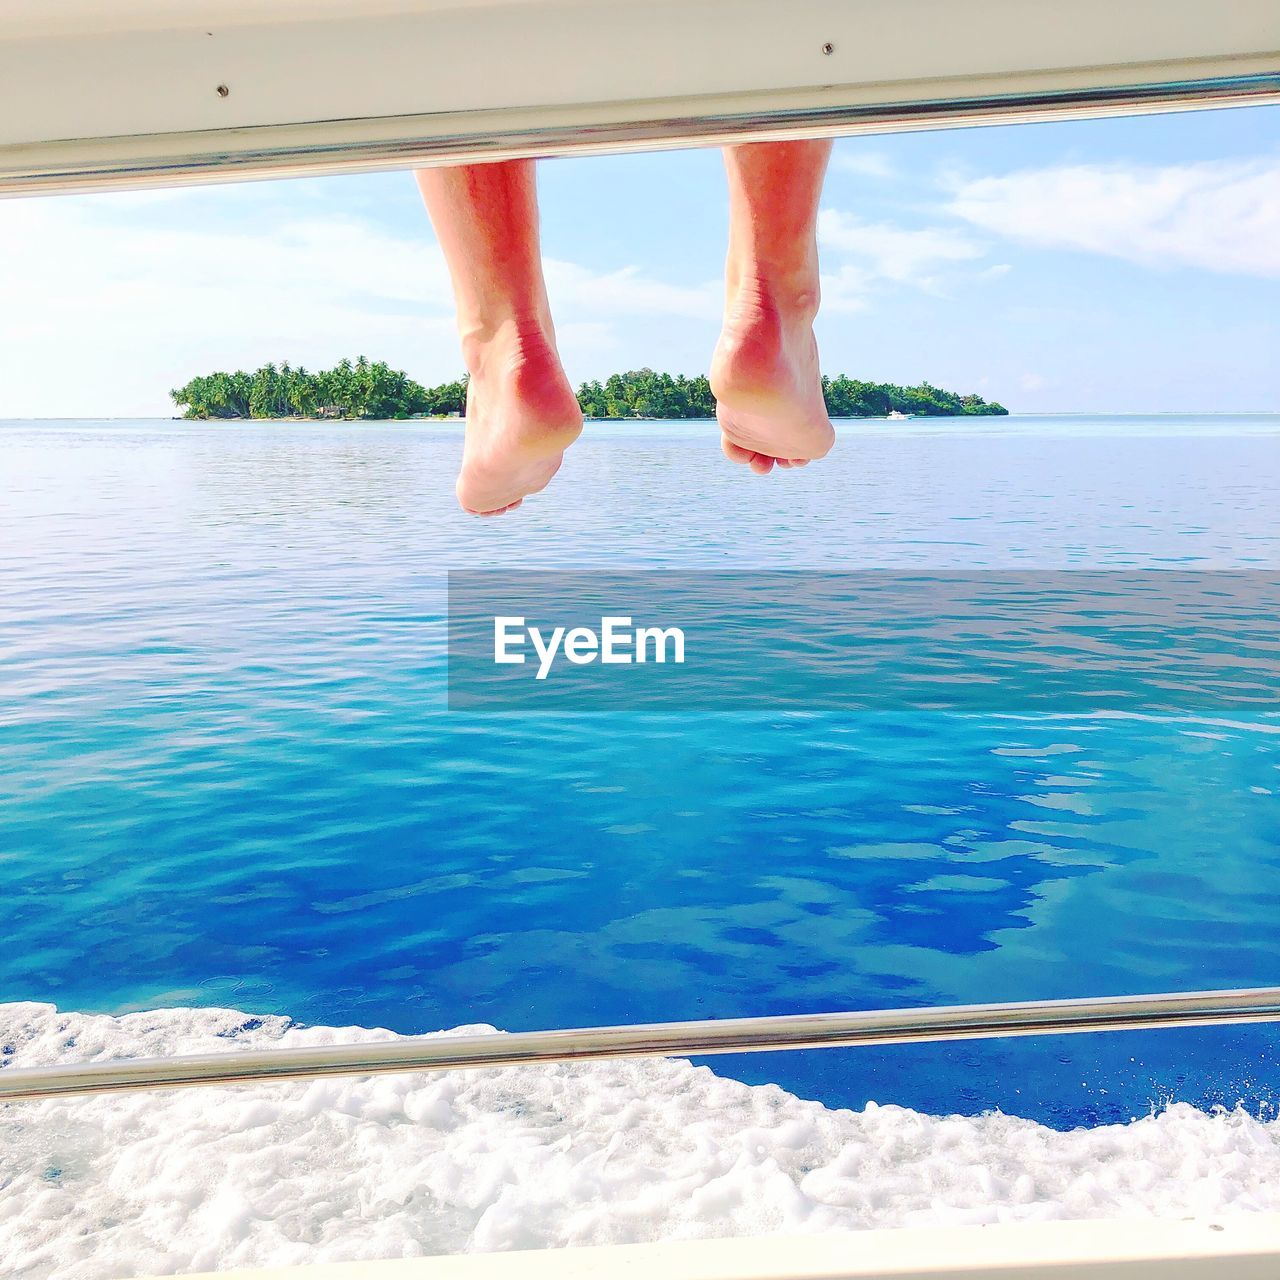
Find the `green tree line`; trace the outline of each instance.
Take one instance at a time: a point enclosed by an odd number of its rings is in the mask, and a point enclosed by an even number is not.
[[[169,394],[188,419],[218,419],[300,417],[334,417],[360,419],[402,419],[417,414],[440,415],[465,412],[465,378],[433,388],[425,388],[401,371],[391,369],[385,362],[371,362],[361,355],[356,361],[342,360],[332,369],[312,373],[301,367],[267,364],[252,372],[219,372],[197,377]]]
[[[829,414],[833,417],[880,417],[896,412],[919,416],[982,416],[1005,415],[1009,412],[1002,404],[987,401],[975,394],[962,395],[935,387],[926,382],[911,387],[859,381],[840,374],[834,378],[823,377],[822,383]]]
[[[270,363],[252,372],[217,372],[196,378],[169,393],[188,419],[220,419],[298,417],[334,417],[358,419],[402,419],[418,415],[444,415],[465,413],[466,377],[428,389],[383,362],[370,362],[363,356],[353,362],[345,359],[332,369],[315,372]],[[715,416],[715,400],[706,376],[669,375],[645,368],[581,384],[577,396],[585,417],[604,419],[701,419]],[[937,388],[926,382],[914,387],[860,381],[841,375],[821,379],[828,409],[832,417],[879,417],[895,412],[921,416],[1004,415],[1008,410],[975,394],[963,395]]]
[[[714,416],[716,403],[706,376],[688,377],[656,372],[647,368],[613,375],[604,381],[583,382],[577,394],[585,416],[597,418],[652,418],[663,419],[706,418]],[[884,417],[892,411],[921,416],[1005,415],[1008,411],[1001,404],[986,401],[976,394],[962,395],[935,387],[927,382],[911,387],[858,381],[843,375],[822,378],[822,383],[828,411],[832,417]]]

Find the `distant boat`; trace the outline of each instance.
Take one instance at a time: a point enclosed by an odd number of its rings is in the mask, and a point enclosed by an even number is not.
[[[911,415],[902,412],[895,409],[890,411],[887,416],[889,420],[900,421],[909,419]]]

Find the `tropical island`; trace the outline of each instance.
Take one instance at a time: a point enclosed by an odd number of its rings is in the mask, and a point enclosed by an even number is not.
[[[254,371],[216,372],[196,378],[169,393],[185,418],[202,420],[281,419],[400,420],[421,417],[459,416],[465,413],[466,377],[434,387],[426,388],[383,362],[371,362],[362,356],[353,362],[345,359],[330,370],[311,372],[285,364],[267,364]],[[715,416],[715,400],[706,376],[671,375],[644,368],[581,384],[576,394],[585,417],[597,419],[707,419]],[[945,416],[1007,415],[1008,410],[975,394],[961,395],[924,383],[911,387],[855,380],[843,375],[822,378],[828,411],[832,417]]]

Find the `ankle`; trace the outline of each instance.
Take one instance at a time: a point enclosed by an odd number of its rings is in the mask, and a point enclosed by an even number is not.
[[[505,365],[549,358],[557,361],[553,332],[549,319],[536,314],[516,314],[499,317],[475,317],[459,320],[460,343],[464,364],[473,377],[480,377],[498,361]]]
[[[744,308],[774,316],[799,320],[811,325],[818,312],[820,301],[820,287],[816,264],[805,264],[795,267],[755,263],[727,273],[729,309]]]
[[[567,447],[581,430],[582,418],[577,397],[560,361],[550,324],[536,318],[526,321],[511,319],[492,326],[462,326],[463,355],[473,391],[483,386],[492,403],[503,403],[518,419],[525,434],[536,431],[542,445],[555,444],[560,448]]]

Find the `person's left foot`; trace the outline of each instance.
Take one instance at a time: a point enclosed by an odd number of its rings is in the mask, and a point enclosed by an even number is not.
[[[738,287],[727,308],[723,331],[713,359],[710,380],[722,433],[722,449],[730,460],[747,465],[758,474],[766,474],[775,467],[797,467],[824,456],[834,444],[835,434],[826,409],[812,324],[816,308],[816,292],[790,296],[753,282]]]
[[[498,515],[518,508],[525,497],[544,489],[561,466],[564,451],[581,433],[583,420],[579,405],[562,367],[551,336],[539,326],[504,326],[486,341],[465,343],[469,372],[464,457],[456,488],[459,503],[469,514]]]

